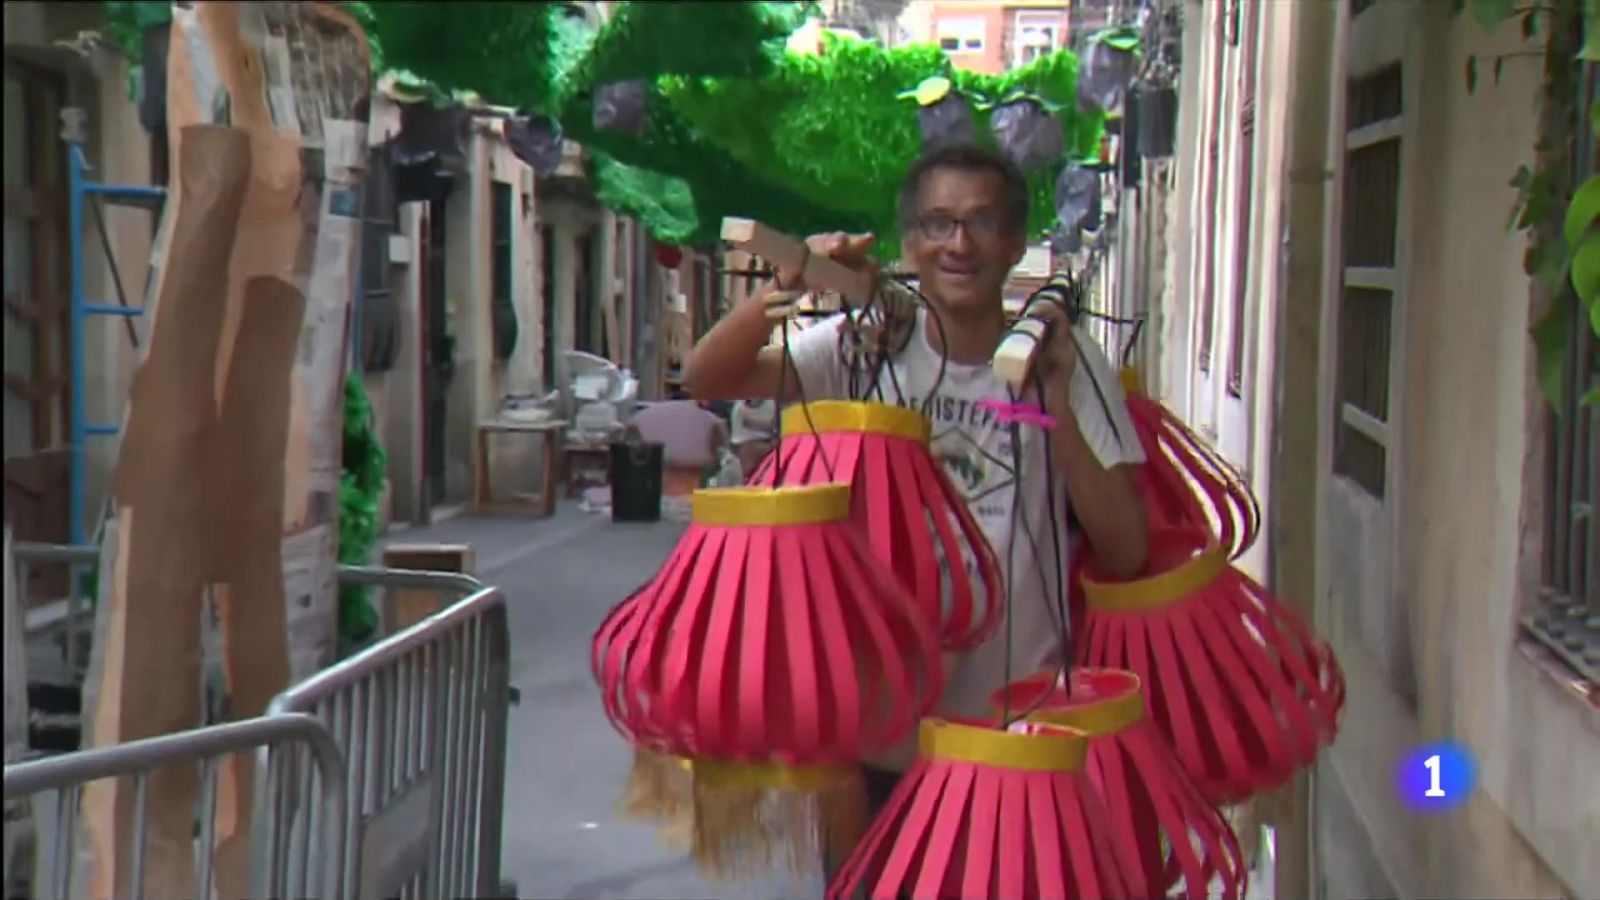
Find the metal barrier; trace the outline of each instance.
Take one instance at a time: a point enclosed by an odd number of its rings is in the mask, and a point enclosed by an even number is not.
[[[312,767],[300,765],[317,784],[316,799],[317,819],[325,828],[317,840],[308,841],[305,857],[282,861],[308,871],[320,871],[319,889],[298,896],[339,897],[346,817],[346,766],[326,726],[312,717],[298,714],[282,714],[217,725],[13,765],[4,768],[4,798],[8,807],[15,801],[53,790],[56,799],[54,836],[44,860],[49,876],[48,889],[31,893],[43,900],[65,900],[86,895],[84,885],[73,886],[78,807],[84,785],[106,779],[133,778],[132,843],[127,887],[115,895],[138,899],[144,896],[149,777],[157,771],[186,763],[200,764],[199,836],[195,852],[195,884],[201,896],[210,896],[216,828],[219,762],[231,755],[265,748],[278,761],[309,756]],[[258,856],[251,871],[251,897],[283,896],[266,891],[268,868]]]
[[[510,666],[504,595],[465,574],[341,566],[339,583],[370,585],[386,589],[419,588],[466,596],[425,620],[385,638],[282,692],[269,706],[264,721],[313,719],[324,727],[348,769],[341,769],[339,817],[313,801],[327,783],[279,749],[257,745],[251,842],[253,896],[402,897],[490,896],[498,890]],[[19,544],[13,547],[15,558],[35,564],[94,565],[99,555],[95,547]],[[149,745],[150,741],[59,756],[44,762],[64,762]],[[337,873],[337,880],[318,891],[312,881],[317,871]],[[321,851],[331,854],[324,869],[311,864]],[[68,632],[93,624],[68,617]],[[208,734],[228,724],[172,737]],[[156,745],[177,755],[183,744]],[[7,768],[7,797],[11,797],[12,767]],[[384,621],[391,620],[385,596]]]
[[[277,696],[268,714],[311,713],[328,725],[350,764],[348,788],[349,824],[344,846],[344,896],[383,897],[416,898],[490,896],[498,889],[505,763],[505,726],[509,702],[509,643],[504,596],[489,587],[358,654],[320,672]],[[291,823],[278,818],[268,830],[272,837],[289,833]],[[291,883],[268,896],[301,895]],[[258,775],[256,782],[265,791],[268,782]],[[257,765],[271,770],[270,756]]]

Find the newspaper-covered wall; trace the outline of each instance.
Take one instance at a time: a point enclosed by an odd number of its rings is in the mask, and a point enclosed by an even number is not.
[[[337,523],[347,326],[358,256],[370,81],[369,50],[358,25],[333,4],[290,2],[180,2],[174,4],[167,82],[167,121],[174,183],[155,248],[147,318],[153,330],[135,380],[102,540],[101,593],[85,702],[87,743],[103,746],[200,725],[200,643],[202,617],[220,630],[224,693],[231,718],[259,714],[277,691],[333,661],[337,624]],[[210,896],[211,886],[193,886],[193,852],[214,853],[219,896],[247,895],[252,760],[242,755],[224,767],[219,789],[215,848],[194,847],[192,814],[198,786],[194,770],[166,772],[150,779],[144,879],[147,896]],[[127,787],[100,781],[85,791],[80,862],[73,896],[101,897],[119,893],[131,873],[132,800]]]

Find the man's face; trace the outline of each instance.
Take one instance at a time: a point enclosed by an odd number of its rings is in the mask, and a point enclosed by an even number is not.
[[[989,305],[998,306],[1006,278],[1025,250],[1022,233],[1007,228],[1000,175],[992,172],[955,169],[935,169],[927,173],[922,182],[917,218],[904,237],[902,253],[919,275],[921,291],[952,311],[975,311]]]

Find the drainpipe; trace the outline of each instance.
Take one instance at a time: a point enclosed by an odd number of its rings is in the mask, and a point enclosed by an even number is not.
[[[1276,384],[1273,414],[1267,569],[1274,592],[1310,622],[1314,620],[1319,483],[1318,465],[1320,354],[1328,206],[1333,175],[1330,145],[1334,58],[1339,3],[1292,3],[1279,8],[1290,17],[1292,56],[1286,183],[1283,198],[1283,273],[1277,298]],[[1287,898],[1318,897],[1310,785],[1317,771],[1314,766],[1275,795],[1269,818],[1276,827],[1275,896]]]

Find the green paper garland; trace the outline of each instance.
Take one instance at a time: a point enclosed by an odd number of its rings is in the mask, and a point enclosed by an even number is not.
[[[341,564],[364,565],[369,563],[379,535],[378,508],[386,476],[387,458],[375,429],[375,418],[359,371],[347,373],[345,384],[344,429],[340,498],[338,558]],[[340,585],[339,634],[347,642],[360,642],[370,638],[377,629],[378,618],[370,600],[370,587],[365,585]]]

